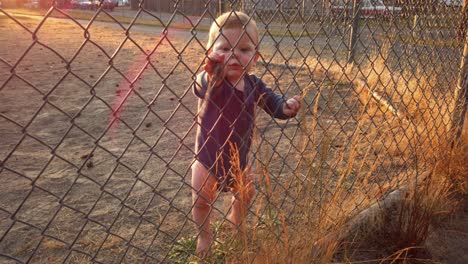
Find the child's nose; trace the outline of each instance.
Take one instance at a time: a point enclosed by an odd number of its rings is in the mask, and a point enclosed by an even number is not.
[[[238,59],[238,57],[239,51],[235,48],[233,48],[231,52],[231,57],[234,59]]]

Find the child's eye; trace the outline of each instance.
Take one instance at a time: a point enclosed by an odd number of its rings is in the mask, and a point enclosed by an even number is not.
[[[249,52],[250,50],[250,48],[241,48],[241,52]]]

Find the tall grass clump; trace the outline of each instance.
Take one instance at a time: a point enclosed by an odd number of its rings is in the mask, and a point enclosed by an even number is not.
[[[312,99],[305,104],[310,109],[302,109],[299,116],[299,130],[302,135],[297,146],[302,154],[296,156],[298,167],[289,174],[275,175],[271,165],[275,160],[271,158],[273,151],[269,145],[262,146],[265,159],[257,164],[256,178],[257,194],[246,218],[234,233],[222,228],[216,228],[219,243],[215,248],[222,249],[222,260],[227,263],[318,263],[349,262],[371,259],[386,262],[408,261],[427,258],[424,254],[424,243],[431,232],[431,226],[455,212],[466,197],[468,190],[468,178],[466,164],[466,135],[454,145],[449,133],[454,105],[450,89],[440,88],[440,80],[416,66],[408,70],[395,70],[389,61],[390,50],[379,51],[368,67],[360,65],[361,69],[343,68],[338,63],[322,64],[314,78],[323,78]],[[346,134],[323,125],[322,116],[337,117],[343,112],[323,114],[323,99],[335,96],[336,83],[349,82],[350,94],[359,104],[358,109],[349,115]],[[236,176],[240,198],[243,191],[249,190],[243,181],[246,171],[236,170],[236,165],[232,163]],[[336,148],[337,138],[346,140]],[[379,254],[370,254],[368,250],[373,250]],[[362,251],[368,252],[362,257]]]
[[[409,70],[393,70],[388,60],[389,50],[378,53],[370,65],[360,70],[322,65],[326,74],[325,79],[332,82],[342,82],[347,80],[354,85],[355,94],[361,103],[358,119],[354,120],[354,131],[343,149],[337,150],[332,144],[334,131],[318,131],[320,94],[331,87],[319,87],[313,102],[309,104],[310,117],[301,112],[299,127],[305,134],[300,146],[307,157],[301,157],[300,166],[306,170],[273,178],[269,171],[268,164],[261,166],[257,180],[260,188],[258,198],[253,208],[254,216],[251,232],[242,250],[250,255],[249,263],[328,263],[336,261],[350,261],[359,249],[354,246],[370,246],[369,241],[380,246],[378,260],[383,261],[409,260],[420,257],[424,243],[431,231],[431,225],[457,210],[459,203],[465,199],[467,190],[466,159],[466,140],[461,140],[453,149],[449,136],[451,117],[454,107],[451,94],[452,90],[440,87],[440,80],[418,67],[413,67]],[[365,210],[371,208],[378,208],[385,204],[389,206],[379,210],[377,215]],[[397,194],[391,203],[385,203],[390,194]]]
[[[342,246],[343,239],[347,236],[350,229],[348,222],[356,214],[371,204],[382,195],[382,188],[369,178],[375,166],[365,169],[368,157],[372,151],[372,146],[360,150],[360,143],[366,140],[364,134],[355,132],[346,151],[340,152],[333,150],[331,136],[314,136],[318,108],[316,103],[311,117],[306,117],[302,110],[300,118],[303,131],[310,131],[306,138],[318,145],[318,152],[310,151],[304,153],[306,157],[302,157],[302,167],[307,173],[297,171],[288,176],[272,178],[270,174],[268,164],[263,164],[257,174],[257,180],[259,187],[258,195],[252,211],[254,217],[251,228],[244,229],[251,233],[247,239],[243,239],[242,255],[230,259],[244,259],[248,255],[249,263],[331,263],[337,252]],[[359,120],[355,127],[356,132],[360,130],[363,123]],[[265,152],[268,157],[268,148]]]
[[[466,198],[468,178],[466,164],[466,135],[453,144],[453,136],[449,133],[451,129],[452,116],[455,106],[453,90],[446,87],[455,87],[456,79],[442,87],[436,75],[432,75],[418,66],[396,72],[388,61],[389,51],[388,46],[372,62],[363,74],[363,84],[359,93],[369,119],[382,124],[387,132],[385,137],[380,143],[390,158],[401,157],[402,165],[407,167],[404,179],[398,186],[399,190],[403,190],[398,200],[384,212],[383,219],[378,225],[381,231],[365,238],[378,244],[390,254],[383,260],[408,260],[427,257],[424,253],[424,242],[427,238],[434,223],[453,213]],[[379,127],[373,133],[380,133]]]
[[[400,263],[402,261],[406,263],[419,263],[430,260],[431,255],[425,243],[433,230],[442,223],[450,221],[451,216],[458,212],[466,202],[468,182],[466,147],[466,136],[457,142],[454,147],[451,141],[440,145],[434,153],[436,161],[424,172],[416,175],[405,183],[407,184],[400,187],[401,192],[397,200],[387,206],[387,210],[382,211],[381,221],[377,222],[373,233],[367,233],[363,238],[364,242],[353,251],[373,250],[380,253],[373,258],[380,258],[384,262]]]
[[[386,43],[369,64],[362,72],[362,77],[365,87],[361,87],[359,94],[368,107],[367,113],[371,119],[384,120],[394,137],[383,143],[390,152],[398,155],[417,146],[425,151],[425,158],[429,154],[434,154],[440,144],[444,144],[447,138],[455,105],[453,94],[456,84],[456,80],[441,80],[435,70],[428,70],[419,62],[406,58],[410,62],[404,63],[405,58],[401,58],[401,62],[395,67],[389,58],[392,54],[390,43]],[[407,67],[397,69],[402,65],[407,65]],[[376,98],[377,94],[381,98]]]

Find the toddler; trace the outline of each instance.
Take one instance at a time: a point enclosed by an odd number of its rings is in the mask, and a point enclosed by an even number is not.
[[[207,46],[208,54],[204,67],[204,71],[197,75],[197,79],[194,86],[194,93],[199,98],[198,105],[197,129],[195,149],[195,160],[192,166],[192,193],[193,207],[192,211],[193,219],[199,231],[197,242],[197,254],[202,255],[206,254],[213,239],[210,218],[211,207],[219,191],[230,191],[233,195],[232,205],[227,220],[233,227],[237,228],[245,216],[246,210],[255,193],[252,174],[247,167],[248,159],[248,154],[251,144],[254,125],[255,107],[259,106],[274,118],[287,119],[296,115],[301,106],[301,100],[299,96],[295,96],[287,100],[276,94],[257,77],[249,74],[259,57],[258,48],[259,38],[256,23],[244,13],[232,11],[221,15],[211,26]]]

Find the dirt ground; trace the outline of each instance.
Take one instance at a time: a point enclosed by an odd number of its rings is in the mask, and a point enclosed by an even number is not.
[[[446,222],[432,227],[431,234],[425,244],[432,259],[441,263],[468,263],[468,246],[466,242],[468,234],[468,204],[466,200],[461,210],[452,217]]]
[[[167,32],[155,27],[134,28],[128,33],[117,25],[93,24],[87,29],[71,21],[49,19],[35,32],[40,20],[20,19],[25,28],[5,17],[0,17],[0,145],[0,196],[0,263],[28,262],[51,263],[65,262],[80,263],[95,261],[109,263],[122,261],[127,263],[152,262],[166,262],[173,245],[180,238],[194,233],[190,215],[191,205],[190,168],[194,148],[196,101],[191,91],[194,73],[198,72],[203,58],[206,32],[193,32],[171,29]],[[303,116],[286,121],[273,120],[264,114],[258,116],[256,141],[252,150],[252,160],[269,168],[273,181],[273,188],[285,203],[293,202],[294,197],[284,186],[283,175],[295,174],[299,179],[308,173],[304,151],[331,146],[330,161],[323,169],[339,175],[339,166],[332,162],[347,150],[359,117],[358,99],[346,81],[332,84],[327,77],[315,78],[315,69],[292,69],[271,65],[266,68],[260,64],[255,71],[276,91],[289,96],[302,93],[305,86],[311,89],[304,99],[305,110]],[[281,55],[266,47],[262,60],[266,62],[281,61],[285,56],[298,63],[297,54],[286,48]],[[215,219],[223,219],[229,198],[222,196],[216,203]],[[368,170],[382,157],[376,154],[360,167]],[[304,124],[318,119],[316,133],[309,132]],[[400,156],[392,166],[409,161]],[[382,173],[388,173],[388,167],[382,165]]]
[[[465,201],[454,214],[449,217],[434,223],[430,226],[428,236],[425,242],[421,245],[417,245],[410,247],[399,256],[390,248],[386,242],[388,238],[384,236],[376,236],[372,239],[361,241],[361,244],[352,250],[348,250],[344,255],[343,259],[345,259],[350,263],[433,263],[456,264],[467,263],[468,259],[467,237],[468,225],[468,203]]]
[[[57,262],[65,260],[80,262],[94,256],[96,260],[108,263],[122,259],[133,263],[144,255],[141,249],[145,249],[150,260],[163,261],[177,238],[194,232],[189,216],[191,207],[190,170],[194,144],[196,101],[191,91],[192,77],[200,65],[204,52],[202,46],[206,41],[206,32],[197,33],[195,38],[188,32],[171,29],[162,39],[162,29],[144,33],[136,30],[126,39],[125,31],[115,26],[107,27],[93,25],[87,32],[79,24],[49,19],[33,34],[40,20],[28,19],[22,20],[26,29],[2,16],[0,28],[2,42],[0,72],[1,94],[0,111],[2,115],[0,129],[1,139],[2,179],[0,208],[1,252],[20,261]],[[298,146],[297,124],[284,131],[290,122],[277,122],[262,116],[258,128],[272,130],[267,140],[276,139],[282,132],[290,138],[269,143],[282,154],[273,154],[276,159],[292,156],[288,148],[293,141]],[[278,85],[288,82],[292,72],[274,73],[284,77]],[[310,78],[303,74],[295,79],[306,84]],[[221,218],[224,202],[218,201]],[[297,91],[297,85],[289,85],[288,89]],[[125,241],[131,241],[133,246],[123,246]],[[278,167],[282,171],[292,170],[290,168]],[[142,51],[150,54],[149,61]]]

